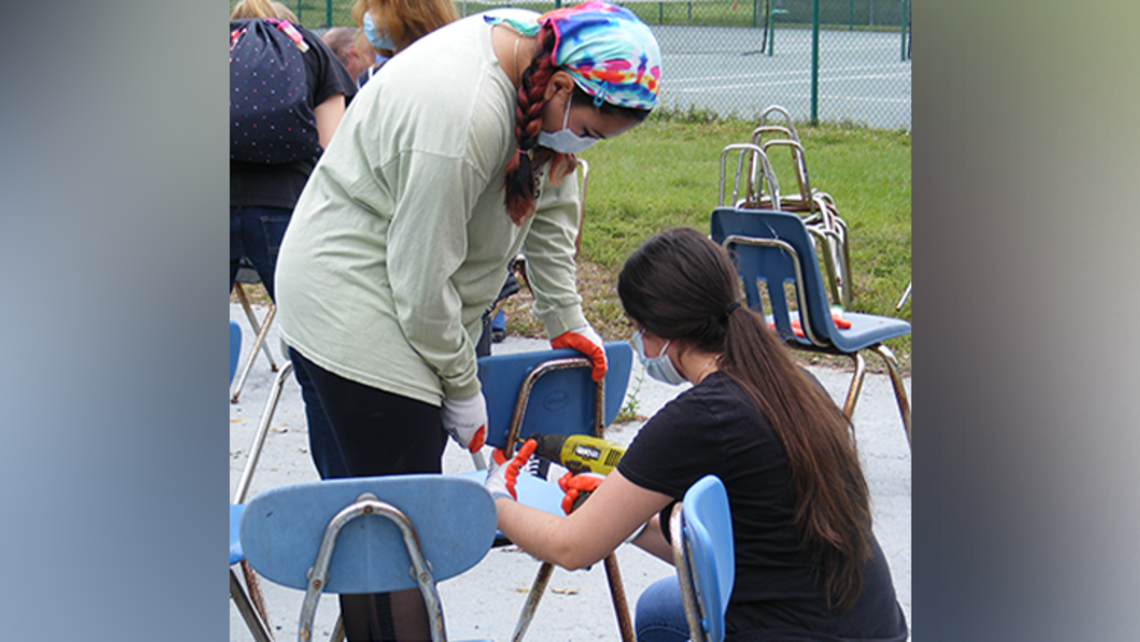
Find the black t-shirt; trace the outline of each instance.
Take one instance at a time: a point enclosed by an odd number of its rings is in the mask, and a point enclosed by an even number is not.
[[[735,584],[726,615],[727,639],[736,642],[778,641],[783,642],[905,642],[908,628],[896,597],[888,566],[876,540],[871,539],[871,556],[863,572],[863,590],[856,604],[846,613],[830,611],[809,552],[801,548],[793,523],[795,497],[787,457],[779,438],[763,416],[750,404],[745,393],[727,374],[713,373],[698,385],[679,395],[645,424],[617,466],[623,475],[637,485],[680,499],[691,485],[707,474],[717,475],[726,486],[733,522],[736,569]],[[663,513],[663,530],[667,530],[669,506]]]
[[[255,206],[293,208],[315,164],[315,159],[282,164],[260,164],[246,163],[230,160],[230,206]],[[309,48],[302,56],[306,66],[309,108],[317,107],[332,95],[343,93],[347,99],[357,91],[355,82],[329,48],[313,33],[297,25]]]

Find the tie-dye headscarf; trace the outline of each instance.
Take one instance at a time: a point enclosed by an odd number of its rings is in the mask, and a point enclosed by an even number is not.
[[[552,63],[572,76],[579,87],[594,98],[595,105],[607,102],[621,107],[650,110],[655,107],[659,90],[661,56],[657,42],[651,31],[637,16],[627,9],[596,0],[592,0],[575,6],[554,10],[539,16],[536,22],[519,19],[518,14],[487,15],[485,19],[492,24],[506,23],[527,37],[534,36],[544,24],[551,24],[555,34],[555,44],[552,56]]]

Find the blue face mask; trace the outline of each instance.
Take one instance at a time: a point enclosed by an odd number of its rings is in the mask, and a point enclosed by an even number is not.
[[[363,27],[364,33],[367,39],[372,46],[377,49],[385,49],[394,51],[396,47],[387,32],[378,28],[370,12],[366,11],[363,18]]]
[[[580,136],[568,128],[568,123],[572,101],[568,100],[562,129],[556,132],[551,133],[541,130],[538,137],[538,144],[560,153],[575,154],[585,150],[599,139],[587,136]]]
[[[654,379],[672,385],[678,385],[685,382],[685,378],[678,373],[666,352],[670,344],[668,340],[663,347],[659,355],[653,358],[646,357],[642,339],[643,331],[637,330],[631,340],[640,361],[649,376]]]

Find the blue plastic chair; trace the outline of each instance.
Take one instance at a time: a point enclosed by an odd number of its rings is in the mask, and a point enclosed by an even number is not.
[[[480,483],[454,476],[424,474],[326,480],[282,486],[259,493],[247,504],[240,521],[240,539],[247,560],[260,575],[280,585],[305,591],[297,640],[309,642],[318,601],[323,593],[377,593],[419,588],[426,605],[433,642],[447,642],[446,629],[436,583],[464,572],[479,562],[490,548],[495,536],[496,512],[492,498]]]
[[[240,359],[242,337],[240,326],[234,321],[230,319],[229,326],[229,378],[231,385]]]
[[[793,213],[724,207],[713,210],[711,220],[711,239],[729,249],[742,280],[748,306],[757,313],[764,314],[763,302],[758,283],[765,282],[771,311],[767,317],[782,340],[794,348],[851,357],[855,364],[855,372],[849,387],[843,410],[851,418],[866,374],[866,365],[861,353],[865,350],[875,351],[887,364],[909,444],[911,436],[909,400],[894,355],[882,341],[911,334],[911,326],[905,320],[845,311],[844,318],[852,324],[848,329],[838,329],[832,318],[824,283],[808,231],[800,217]],[[786,300],[785,287],[788,283],[793,286],[796,299],[793,303]],[[800,321],[802,329],[800,337],[793,329],[792,320]]]
[[[601,382],[595,383],[590,376],[592,361],[570,348],[498,355],[479,358],[478,373],[487,402],[488,418],[486,444],[512,455],[521,441],[533,434],[584,434],[601,437],[606,426],[614,421],[623,404],[632,366],[633,349],[626,341],[604,343],[608,363],[607,374]],[[561,505],[564,494],[557,484],[532,475],[520,475],[516,487],[519,502],[560,516],[564,515]],[[611,554],[604,561],[619,626],[624,640],[633,640],[633,630],[615,556]],[[517,623],[513,639],[517,642],[523,638],[551,575],[554,565],[544,562],[540,568]],[[461,475],[483,482],[487,471],[477,470]],[[510,544],[508,540],[499,533],[495,545]]]
[[[243,568],[247,582],[256,598],[252,600],[238,579],[233,567],[244,562],[244,556],[238,534],[238,525],[244,506],[240,504],[231,504],[229,511],[229,555],[230,577],[230,595],[254,638],[258,642],[268,642],[272,639],[266,623],[267,616],[260,592],[251,571]],[[231,384],[240,358],[242,338],[240,326],[231,319],[229,341],[229,375]]]
[[[681,503],[674,506],[670,520],[670,530],[674,559],[692,642],[722,642],[725,636],[724,617],[734,584],[735,568],[733,529],[726,490],[720,479],[711,474],[697,481],[685,494]]]

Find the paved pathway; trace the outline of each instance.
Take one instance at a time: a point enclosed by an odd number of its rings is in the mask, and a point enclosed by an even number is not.
[[[855,415],[859,447],[871,492],[876,534],[890,563],[900,602],[909,621],[911,613],[911,458],[888,377],[869,374]],[[463,575],[439,585],[449,637],[456,640],[479,638],[508,642],[539,563],[516,549],[492,549],[481,563]],[[528,642],[619,640],[604,571],[600,564],[589,570],[572,572],[556,568],[526,638]],[[250,497],[269,487],[318,479],[309,457],[301,391],[290,375],[250,488]],[[237,404],[230,405],[230,489],[235,489],[274,376],[263,356],[259,356]],[[630,545],[617,552],[631,611],[638,596],[649,584],[672,573],[670,566]],[[296,640],[302,593],[261,582],[277,640]],[[650,416],[685,387],[670,387],[645,377],[635,359],[629,393],[637,399],[639,413]],[[313,640],[328,640],[337,614],[337,599],[328,595],[321,600]],[[850,375],[834,369],[811,369],[835,398],[841,401]],[[474,469],[471,457],[449,442],[444,461],[444,472],[459,472]],[[547,349],[547,341],[510,338],[494,347],[494,353]],[[627,445],[640,429],[642,421],[612,426],[607,437]],[[252,640],[235,608],[231,606],[230,642]],[[245,335],[243,359],[254,337],[238,304],[231,304],[230,318],[242,325]],[[278,360],[280,353],[278,336],[273,327],[268,342]]]

